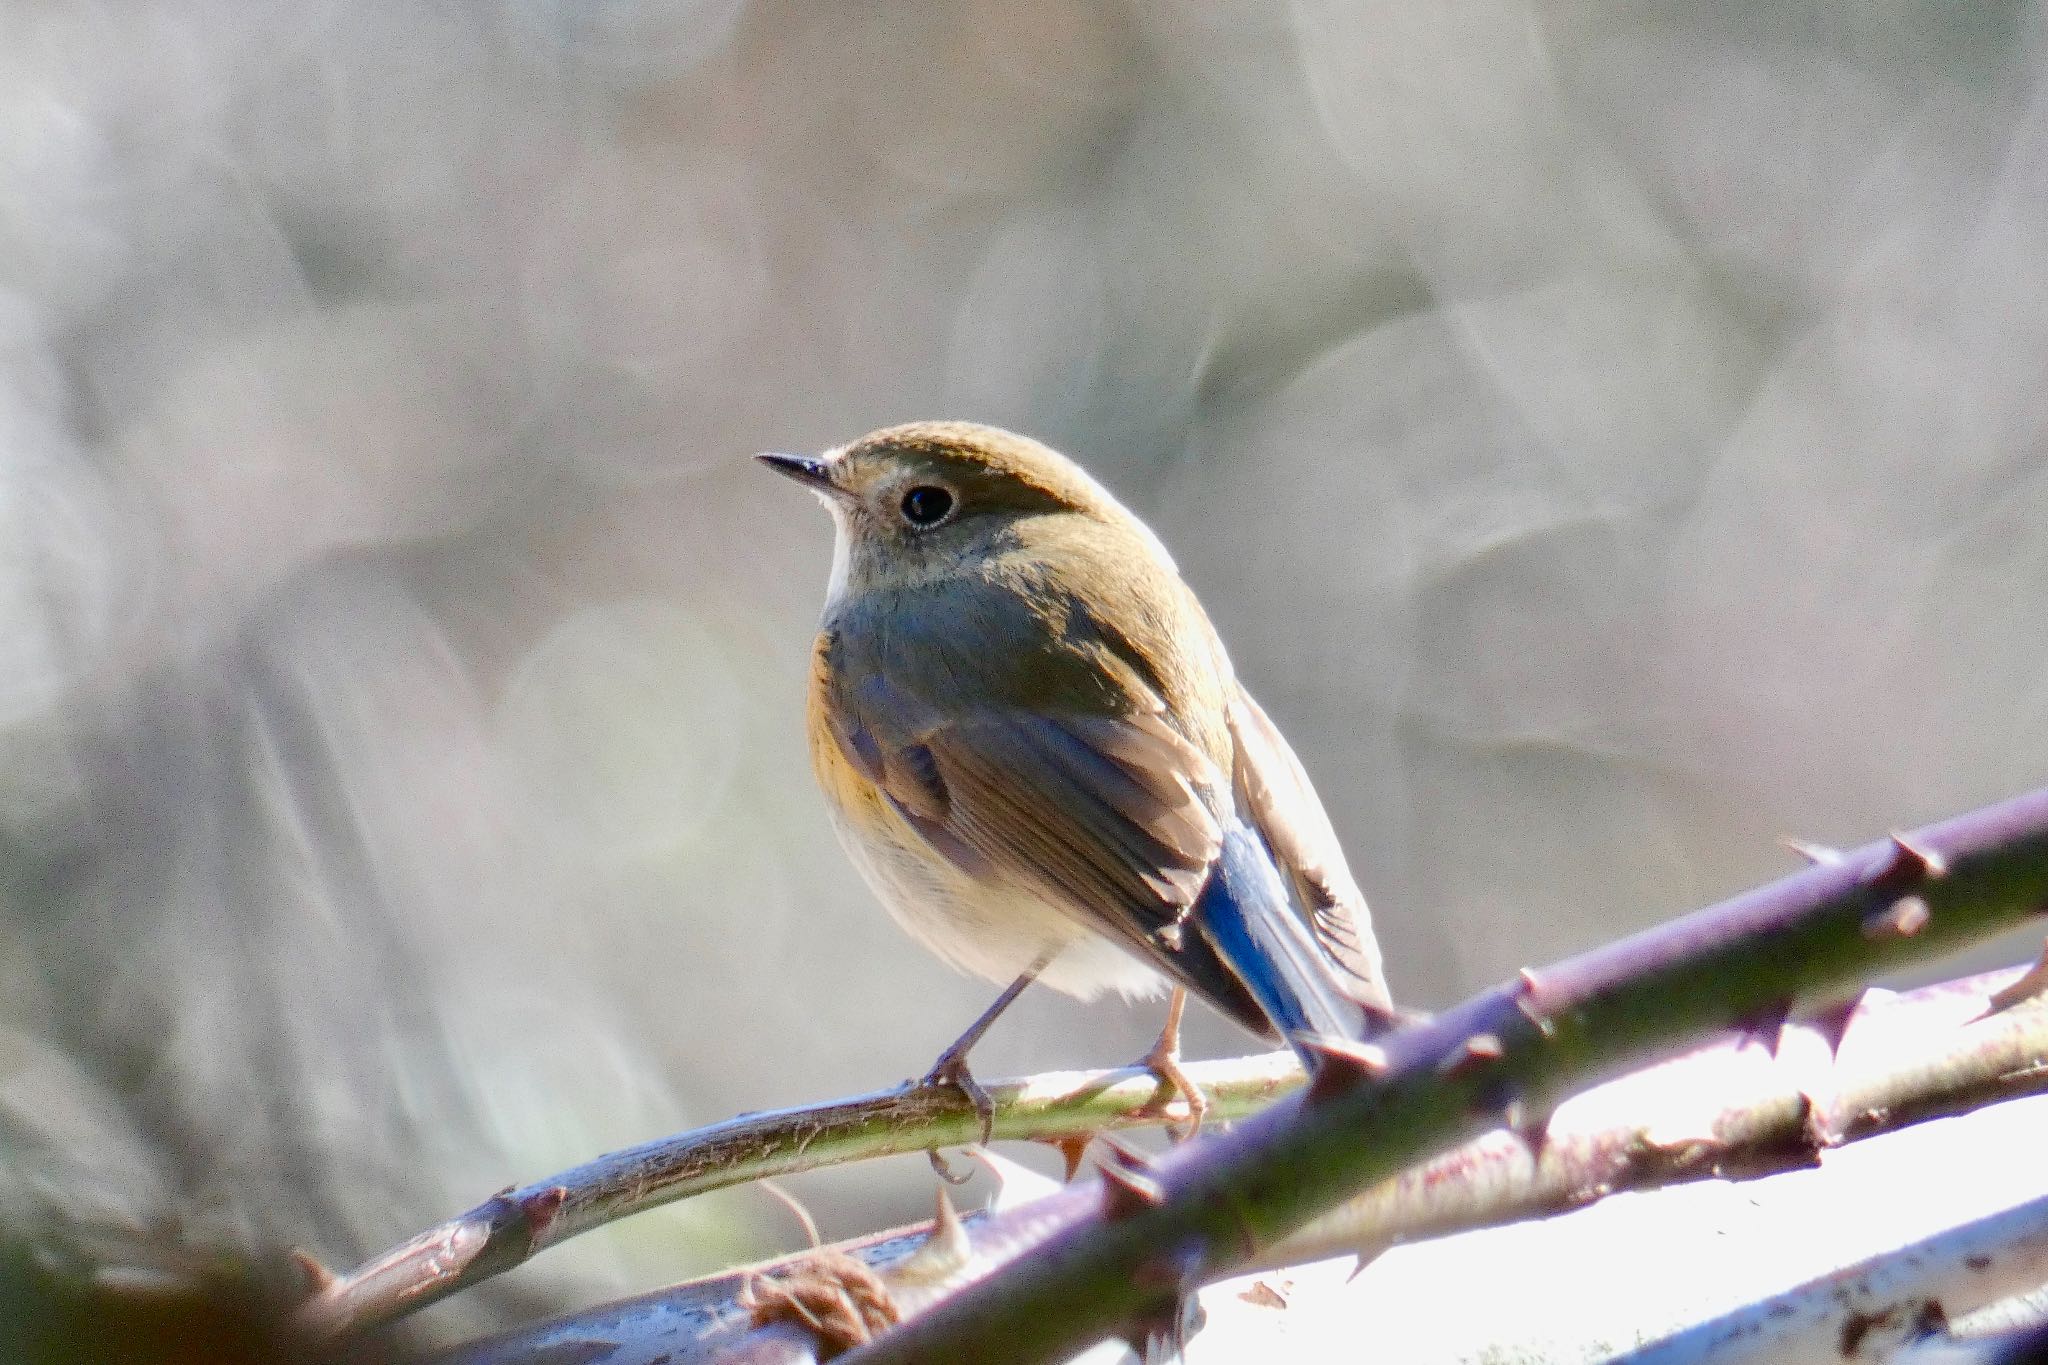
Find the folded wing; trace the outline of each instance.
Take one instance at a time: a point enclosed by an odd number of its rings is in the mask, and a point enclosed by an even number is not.
[[[1340,970],[1344,992],[1373,1014],[1391,1017],[1393,1010],[1366,902],[1349,870],[1334,831],[1306,773],[1277,727],[1253,698],[1241,688],[1228,716],[1236,753],[1233,778],[1239,813],[1260,833],[1329,958]]]
[[[942,697],[911,695],[881,669],[835,668],[834,732],[843,752],[876,783],[897,813],[940,855],[970,875],[1024,889],[1093,928],[1257,1032],[1271,1033],[1265,1014],[1211,942],[1183,927],[1222,846],[1217,810],[1228,811],[1228,779],[1211,759],[1167,722],[1159,698],[1125,670],[1120,712],[1104,714],[1007,706],[955,707]]]

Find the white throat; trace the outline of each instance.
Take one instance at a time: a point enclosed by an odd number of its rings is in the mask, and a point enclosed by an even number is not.
[[[848,581],[850,558],[850,538],[845,509],[837,499],[822,493],[818,496],[832,516],[835,533],[835,541],[823,612],[825,617],[831,617],[845,595]]]

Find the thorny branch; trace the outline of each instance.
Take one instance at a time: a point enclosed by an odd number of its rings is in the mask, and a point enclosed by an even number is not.
[[[1718,1029],[1747,1028],[1773,1035],[1796,1005],[1840,1001],[1871,975],[2012,928],[2048,909],[2048,791],[2037,791],[1905,836],[1895,835],[1681,919],[1518,978],[1369,1047],[1330,1043],[1314,1082],[1231,1131],[1170,1153],[1146,1170],[1105,1162],[1101,1179],[998,1219],[1020,1242],[1018,1254],[989,1274],[846,1355],[849,1363],[975,1360],[1052,1361],[1111,1335],[1141,1342],[1177,1332],[1182,1301],[1194,1286],[1256,1262],[1317,1215],[1410,1162],[1503,1121],[1534,1135],[1558,1099],[1625,1064]]]
[[[1368,1048],[1330,1043],[1315,1083],[1238,1127],[1150,1163],[1131,1155],[1105,1161],[1101,1178],[987,1223],[979,1246],[1006,1249],[1006,1263],[858,1350],[860,1360],[1055,1359],[1110,1333],[1137,1339],[1174,1330],[1182,1297],[1195,1284],[1274,1257],[1282,1240],[1349,1193],[1395,1173],[1403,1164],[1505,1120],[1538,1149],[1554,1101],[1633,1059],[1722,1027],[1773,1037],[1795,1005],[1844,999],[1868,975],[2013,926],[2048,905],[2048,791],[1856,850],[1697,914],[1518,979]],[[571,1209],[572,1186],[557,1184],[512,1193],[453,1223],[437,1248],[472,1281],[611,1214],[600,1200]],[[346,1278],[373,1290],[379,1266]],[[903,1149],[949,1140],[926,1130]],[[412,1300],[437,1292],[431,1281]]]
[[[510,1269],[550,1246],[623,1217],[687,1197],[750,1181],[859,1160],[975,1141],[980,1120],[962,1095],[951,1088],[904,1087],[822,1105],[751,1114],[616,1152],[520,1188],[507,1190],[341,1275],[309,1270],[314,1287],[298,1312],[301,1325],[317,1338],[334,1339],[367,1331]],[[1103,1129],[1158,1124],[1186,1113],[1178,1101],[1162,1110],[1162,1086],[1150,1071],[1134,1066],[1111,1070],[1055,1073],[987,1086],[998,1107],[993,1136],[1075,1147]],[[1210,1100],[1212,1121],[1247,1116],[1301,1083],[1301,1073],[1290,1052],[1184,1066]]]
[[[1260,1258],[1267,1265],[1291,1264],[1347,1252],[1369,1256],[1380,1248],[1549,1214],[1626,1190],[1644,1190],[1709,1177],[1748,1178],[1816,1162],[1819,1150],[2000,1100],[2048,1091],[2048,1001],[2002,1010],[1995,1004],[2023,973],[2013,967],[1907,993],[1871,992],[1848,1017],[1841,1035],[1808,1024],[1790,1026],[1774,1048],[1749,1035],[1727,1039],[1596,1087],[1558,1107],[1539,1150],[1509,1128],[1491,1131],[1348,1200]],[[459,1351],[448,1365],[496,1365],[607,1346],[616,1360],[802,1362],[817,1357],[821,1340],[746,1308],[750,1285],[818,1282],[818,1258],[805,1252],[750,1272],[716,1276],[510,1333]],[[955,1222],[944,1204],[938,1223],[831,1248],[833,1258],[855,1255],[886,1291],[897,1315],[912,1315],[981,1276],[1015,1250],[1018,1237],[998,1219],[971,1215]]]

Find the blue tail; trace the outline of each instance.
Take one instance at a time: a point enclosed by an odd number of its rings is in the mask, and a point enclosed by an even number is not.
[[[1240,821],[1232,818],[1224,833],[1220,855],[1191,915],[1193,926],[1204,936],[1290,1047],[1302,1033],[1363,1039],[1367,1029],[1365,1010],[1339,987],[1336,970],[1298,912],[1261,837]]]

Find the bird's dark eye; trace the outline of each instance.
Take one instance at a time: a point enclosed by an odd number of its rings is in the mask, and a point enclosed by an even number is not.
[[[954,506],[954,496],[942,487],[921,485],[911,488],[903,494],[900,505],[903,517],[912,525],[918,527],[931,527],[944,520]]]

